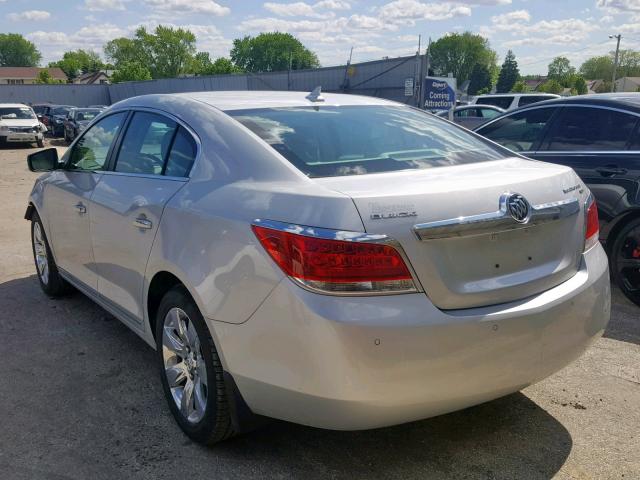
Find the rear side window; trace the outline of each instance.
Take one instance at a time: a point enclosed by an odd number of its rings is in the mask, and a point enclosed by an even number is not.
[[[572,151],[585,151],[624,150],[638,120],[636,116],[617,111],[599,108],[585,107],[565,107],[560,113],[545,141],[545,150]]]
[[[504,158],[505,154],[467,132],[427,113],[406,107],[370,105],[366,106],[324,106],[227,111],[226,112],[259,136],[301,171],[311,177],[341,176],[456,165]]]
[[[170,150],[177,128],[177,123],[167,118],[156,114],[145,112],[136,112],[133,117],[126,131],[118,156],[115,171],[119,172],[145,174],[162,174],[165,162]]]
[[[177,133],[168,157],[164,174],[168,176],[187,177],[195,160],[197,149],[196,144],[193,138],[184,128],[180,127]]]
[[[486,97],[478,98],[476,104],[481,105],[491,105],[496,106],[503,109],[509,109],[513,101],[513,97],[500,97],[496,96],[494,97],[488,96],[490,97]]]
[[[516,152],[525,151],[530,151],[538,144],[541,139],[543,131],[546,125],[555,111],[555,107],[548,108],[538,108],[517,113],[503,117],[490,124],[480,128],[476,132],[499,144]]]

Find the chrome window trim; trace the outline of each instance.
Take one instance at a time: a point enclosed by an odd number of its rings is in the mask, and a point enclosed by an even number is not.
[[[154,174],[133,174],[136,175],[148,175],[154,178],[160,177],[173,178],[178,178],[187,180],[191,179],[193,173],[200,161],[202,153],[202,143],[199,136],[197,134],[190,126],[181,119],[170,113],[160,109],[148,107],[142,107],[130,106],[113,110],[109,109],[109,112],[129,112],[133,115],[135,112],[140,111],[152,113],[169,118],[188,132],[196,143],[196,154],[188,176],[184,177],[172,177]],[[128,173],[126,172],[115,172],[115,170],[109,170],[105,172],[122,173]],[[113,167],[117,163],[117,157]]]
[[[126,172],[117,172],[112,170],[109,170],[100,172],[106,175],[136,177],[154,179],[161,179],[170,181],[187,182],[190,178],[186,177],[167,176],[159,174],[140,173]]]
[[[575,215],[580,211],[580,204],[577,198],[570,199],[536,205],[531,205],[531,213],[526,222],[519,222],[510,215],[507,208],[507,199],[514,193],[509,192],[502,194],[499,200],[499,207],[498,211],[418,224],[412,228],[419,241],[424,241],[454,237],[460,237],[502,232],[526,228],[555,221]]]
[[[304,289],[314,293],[332,296],[378,296],[395,295],[424,292],[416,274],[404,250],[398,241],[384,234],[374,234],[344,230],[337,230],[306,226],[260,218],[253,220],[252,225],[304,236],[329,240],[338,240],[350,242],[380,244],[389,245],[396,249],[410,272],[414,287],[406,290],[371,292],[366,291],[360,292],[332,292],[315,288],[310,284],[302,280],[286,275],[292,282]]]
[[[578,104],[568,103],[557,103],[541,105],[532,104],[531,106],[527,106],[506,112],[502,115],[483,124],[478,128],[477,133],[481,135],[480,130],[490,125],[495,122],[515,114],[518,114],[533,110],[544,108],[557,108],[568,107],[591,108],[595,108],[609,110],[629,114],[640,118],[640,113],[639,113],[621,108],[599,105],[591,104]]]

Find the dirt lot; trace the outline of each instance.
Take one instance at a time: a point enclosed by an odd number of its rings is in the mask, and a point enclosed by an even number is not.
[[[34,175],[27,171],[25,159],[28,148],[14,150],[0,149],[0,356],[2,363],[0,370],[0,479],[222,478],[351,478],[559,479],[640,478],[640,310],[615,293],[612,319],[606,334],[580,360],[545,381],[509,397],[449,415],[397,427],[356,433],[325,431],[278,422],[209,450],[187,440],[170,416],[163,397],[152,350],[115,319],[79,293],[61,300],[50,300],[41,293],[34,272],[29,240],[29,224],[22,219]]]

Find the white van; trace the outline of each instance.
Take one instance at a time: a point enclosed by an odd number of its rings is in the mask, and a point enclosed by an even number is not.
[[[511,110],[542,101],[560,98],[560,96],[555,94],[539,93],[508,93],[506,94],[492,94],[480,95],[473,98],[470,103],[474,104],[491,105],[496,106],[505,110]]]

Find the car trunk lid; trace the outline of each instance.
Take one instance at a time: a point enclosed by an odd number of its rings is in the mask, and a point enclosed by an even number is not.
[[[400,242],[420,283],[434,304],[441,309],[469,308],[508,302],[524,298],[548,289],[568,279],[577,272],[584,243],[584,222],[583,207],[587,193],[575,173],[566,167],[518,158],[456,166],[369,175],[320,178],[315,180],[328,188],[344,193],[352,198],[360,214],[367,233],[387,234]],[[514,193],[520,194],[531,207],[524,223],[515,222],[505,202]],[[516,200],[515,211],[523,203]]]

